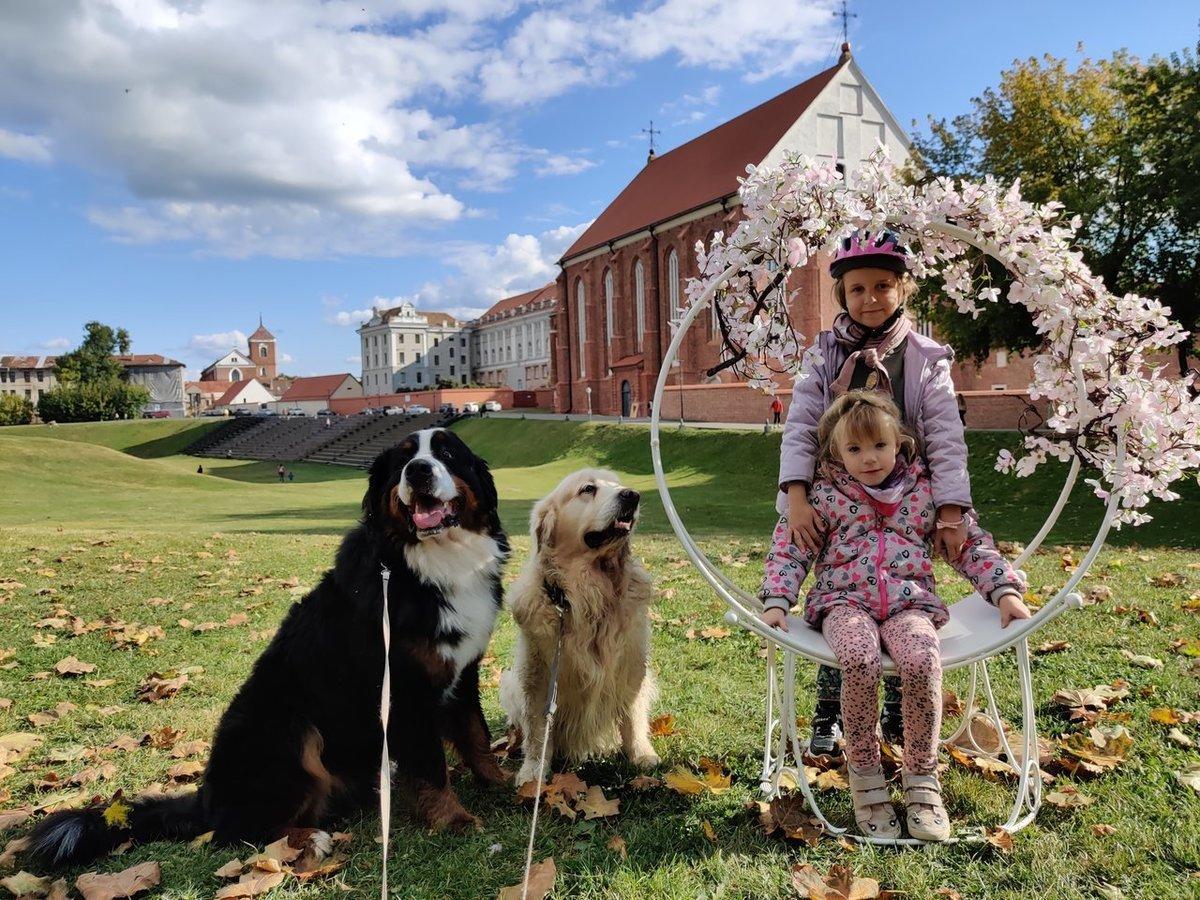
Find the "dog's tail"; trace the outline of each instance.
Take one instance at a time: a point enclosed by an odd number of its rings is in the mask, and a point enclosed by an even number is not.
[[[189,839],[203,833],[206,824],[198,792],[132,800],[125,800],[119,796],[107,804],[84,809],[55,812],[38,822],[29,835],[25,855],[35,863],[48,868],[57,868],[83,864],[112,851],[127,840],[141,841]]]

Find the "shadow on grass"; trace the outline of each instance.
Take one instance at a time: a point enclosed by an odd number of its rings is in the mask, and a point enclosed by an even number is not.
[[[280,462],[251,460],[239,461],[231,465],[226,461],[196,457],[197,465],[205,465],[205,475],[246,483],[279,483],[277,468]],[[356,468],[305,462],[283,462],[284,467],[295,474],[295,483],[318,483],[359,480],[366,484],[366,471]]]
[[[122,448],[122,452],[142,459],[159,458],[183,453],[185,449],[218,427],[221,421],[199,423],[190,428],[163,437]]]

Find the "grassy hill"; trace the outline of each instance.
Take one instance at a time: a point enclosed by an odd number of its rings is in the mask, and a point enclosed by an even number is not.
[[[10,501],[0,506],[0,525],[36,521],[138,529],[157,528],[339,534],[357,518],[365,480],[360,470],[306,463],[291,464],[297,481],[278,485],[273,462],[191,458],[178,452],[216,423],[149,420],[44,427],[32,426],[0,429],[0,494]],[[665,534],[671,532],[654,484],[647,428],[606,424],[473,418],[455,425],[456,430],[492,467],[501,497],[501,517],[510,532],[526,531],[530,506],[567,473],[583,465],[612,468],[645,496],[642,531]],[[662,433],[662,453],[674,502],[689,529],[699,536],[770,531],[781,434],[668,429]],[[999,474],[992,469],[997,450],[1017,444],[1013,433],[970,434],[973,493],[985,525],[1001,539],[1026,540],[1037,530],[1058,495],[1066,467],[1051,463],[1026,480]],[[1200,545],[1200,489],[1192,479],[1181,487],[1182,500],[1150,508],[1156,520],[1143,528],[1112,533],[1112,543],[1191,547]],[[1081,479],[1051,541],[1061,543],[1089,542],[1094,536],[1103,508]]]

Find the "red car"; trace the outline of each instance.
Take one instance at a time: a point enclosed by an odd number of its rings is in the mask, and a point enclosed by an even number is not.
[[[147,410],[143,412],[142,417],[155,419],[164,418],[170,418],[171,413],[167,410],[161,409],[156,409],[152,410]]]

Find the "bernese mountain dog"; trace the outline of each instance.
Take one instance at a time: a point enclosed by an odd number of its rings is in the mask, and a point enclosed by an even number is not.
[[[194,794],[140,798],[83,809],[52,813],[32,829],[26,854],[46,866],[81,864],[129,840],[186,839],[211,831],[215,842],[260,844],[278,838],[294,827],[315,827],[378,802],[382,737],[380,709],[383,663],[381,570],[391,570],[387,601],[391,625],[389,753],[399,775],[410,783],[419,820],[433,829],[462,830],[479,824],[450,786],[443,741],[449,741],[476,778],[497,786],[508,780],[490,752],[490,733],[479,702],[479,666],[502,601],[501,570],[510,552],[497,512],[497,492],[487,465],[452,431],[432,429],[416,432],[378,457],[371,466],[359,524],[343,539],[332,569],[289,613],[220,720],[200,789]]]

